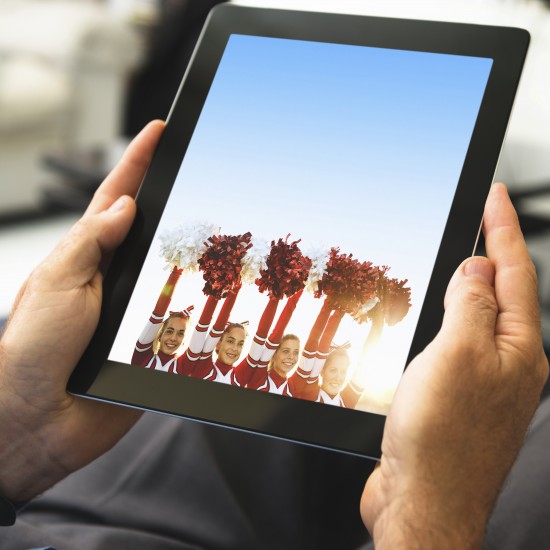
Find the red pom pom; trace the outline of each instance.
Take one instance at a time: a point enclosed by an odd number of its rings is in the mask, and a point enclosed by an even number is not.
[[[260,270],[260,277],[254,282],[258,285],[260,292],[267,292],[271,299],[281,299],[285,296],[289,297],[303,289],[307,281],[311,265],[311,260],[303,254],[298,246],[299,240],[288,243],[289,234],[284,241],[282,238],[271,242],[271,249],[266,261],[266,269]]]
[[[378,304],[366,313],[356,313],[355,318],[360,323],[369,320],[373,320],[382,313],[386,325],[392,326],[401,321],[407,314],[411,306],[410,298],[411,296],[411,288],[405,286],[408,281],[407,279],[401,280],[394,278],[390,278],[386,275],[390,268],[384,265],[379,268],[379,277],[376,294],[379,300]]]
[[[408,280],[406,279],[400,281],[395,279],[387,279],[387,283],[384,294],[380,298],[384,313],[385,322],[391,327],[401,321],[407,314],[411,306],[411,291],[410,287],[404,287]]]
[[[220,299],[226,296],[228,292],[240,283],[241,262],[248,249],[252,246],[251,239],[252,233],[248,232],[242,235],[212,235],[205,243],[207,249],[198,261],[199,268],[203,273],[205,284],[203,291],[206,295]]]
[[[338,309],[350,314],[355,313],[359,307],[375,297],[379,272],[378,268],[373,266],[371,262],[360,262],[351,255],[340,253],[338,248],[332,248],[327,266],[326,272],[318,284],[318,289],[315,293],[315,297],[319,298],[324,294],[329,305],[334,309]]]

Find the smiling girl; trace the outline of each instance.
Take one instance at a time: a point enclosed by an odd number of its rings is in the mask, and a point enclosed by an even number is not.
[[[180,359],[179,373],[190,376],[224,383],[231,384],[233,376],[234,366],[240,357],[244,346],[247,334],[244,323],[229,323],[228,320],[240,289],[240,282],[233,290],[229,291],[218,316],[210,332],[208,332],[219,299],[209,295],[198,323],[195,328],[188,348]],[[213,357],[214,350],[217,356],[215,361]]]
[[[291,335],[283,335],[302,294],[302,289],[291,296],[287,301],[271,334],[267,335],[275,316],[278,300],[270,300],[261,319],[249,353],[245,360],[241,362],[235,370],[235,383],[248,388],[288,395],[287,373],[298,363],[300,342],[297,336]]]
[[[177,284],[183,271],[174,266],[160,294],[154,309],[137,342],[132,357],[131,364],[156,370],[172,373],[177,372],[177,366],[178,354],[181,349],[193,305],[180,312],[171,312],[165,320],[164,318]]]
[[[300,355],[300,339],[295,335],[291,334],[287,334],[282,337],[281,341],[269,363],[266,369],[260,370],[261,376],[256,376],[247,387],[282,395],[293,396],[293,383],[295,379],[294,375],[289,378],[289,373],[294,369],[298,362]]]
[[[332,341],[343,318],[344,312],[337,310],[331,311],[329,305],[325,302],[311,331],[303,353],[300,366],[293,375],[294,383],[294,396],[313,401],[354,409],[364,389],[353,380],[346,384],[350,361],[349,357],[344,346],[331,350]]]

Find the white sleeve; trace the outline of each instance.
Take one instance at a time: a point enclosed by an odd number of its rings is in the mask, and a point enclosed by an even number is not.
[[[138,349],[142,346],[145,348],[150,346],[153,342],[156,336],[161,325],[162,321],[152,322],[154,321],[148,320],[141,334],[138,339],[136,346],[137,351],[143,351],[142,349]]]

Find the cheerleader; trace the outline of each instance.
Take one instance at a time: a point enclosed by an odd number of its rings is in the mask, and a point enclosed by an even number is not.
[[[350,359],[344,348],[337,348],[329,354],[321,369],[320,376],[320,382],[317,383],[318,394],[315,401],[322,403],[348,408],[355,408],[363,390],[353,379],[349,383],[344,386],[350,365]]]
[[[294,369],[298,362],[300,355],[300,340],[296,335],[290,334],[285,334],[281,340],[266,368],[261,368],[257,370],[259,375],[252,379],[248,386],[258,390],[292,397],[294,383],[296,379],[294,375],[289,378],[289,373]]]
[[[331,312],[330,307],[325,302],[311,331],[303,353],[301,365],[293,376],[294,396],[313,401],[349,408],[355,408],[363,389],[353,380],[344,387],[350,364],[349,356],[346,351],[347,345],[331,350],[331,344],[345,312],[337,310]]]
[[[177,362],[178,354],[181,348],[190,316],[191,306],[180,312],[171,312],[165,320],[164,318],[177,284],[183,271],[174,266],[161,292],[154,309],[137,342],[131,360],[131,364],[171,373],[175,373],[177,369]]]
[[[240,289],[239,285],[228,293],[221,310],[210,332],[208,332],[219,299],[209,296],[191,339],[189,347],[182,356],[178,366],[178,372],[185,375],[228,384],[233,384],[234,366],[241,355],[247,335],[245,323],[229,323],[229,317]],[[217,356],[216,360],[212,359],[215,350]]]
[[[268,365],[282,341],[283,334],[295,310],[303,291],[301,289],[289,298],[272,332],[268,338],[268,332],[274,320],[278,304],[280,300],[275,298],[270,299],[262,315],[248,355],[236,368],[234,381],[235,385],[244,386],[254,389],[260,389],[266,382],[268,375]]]

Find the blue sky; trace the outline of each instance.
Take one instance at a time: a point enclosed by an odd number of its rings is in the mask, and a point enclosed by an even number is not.
[[[204,201],[204,188],[210,188],[217,204],[215,217],[226,214],[229,220],[221,226],[232,226],[234,219],[244,214],[252,227],[266,227],[266,207],[273,215],[270,222],[276,234],[291,231],[304,238],[336,244],[369,258],[392,265],[408,251],[404,274],[416,263],[414,257],[424,256],[418,241],[423,241],[431,253],[441,234],[470,139],[491,64],[490,60],[353,46],[232,35],[223,58],[178,179],[183,201],[198,204],[207,216],[215,210],[212,204]],[[336,234],[332,222],[336,210],[341,213]],[[175,203],[166,216],[178,215],[179,208]],[[260,198],[260,204],[249,206],[254,197]],[[356,228],[359,223],[365,229],[359,233]]]
[[[270,240],[291,233],[293,238],[301,238],[304,250],[313,245],[338,246],[362,260],[391,266],[390,276],[410,279],[414,306],[404,322],[385,331],[385,346],[392,351],[392,370],[402,371],[491,67],[491,59],[238,35],[231,35],[159,227],[173,227],[188,219],[203,219],[219,225],[224,233],[241,233],[247,231]],[[155,238],[111,357],[126,357],[147,318],[166,275]],[[260,315],[265,299],[251,286],[247,296],[239,297],[236,309],[254,323],[256,312]],[[302,307],[302,333],[305,338],[320,304],[313,299]],[[200,278],[186,281],[186,302],[201,307]],[[359,345],[368,327],[355,327],[350,319],[347,331]]]

